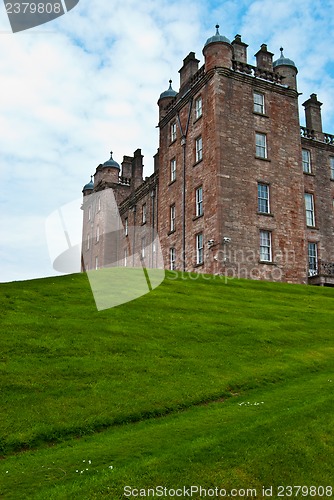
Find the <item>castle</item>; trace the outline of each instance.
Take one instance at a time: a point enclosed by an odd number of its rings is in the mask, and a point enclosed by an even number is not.
[[[137,253],[143,258],[149,241],[152,247],[145,263],[154,267],[154,248],[152,231],[159,235],[165,267],[177,270],[294,283],[334,286],[334,136],[322,131],[321,104],[314,93],[304,102],[306,127],[300,127],[298,108],[297,66],[282,53],[275,61],[264,43],[256,54],[256,67],[247,63],[247,46],[237,34],[232,42],[220,34],[216,25],[216,34],[207,40],[203,48],[204,66],[200,67],[193,51],[184,60],[180,71],[180,83],[178,93],[170,87],[159,97],[159,147],[154,159],[154,174],[143,180],[143,157],[139,148],[132,156],[124,156],[121,166],[112,158],[97,167],[94,177],[83,189],[83,224],[82,269],[86,270],[113,265],[128,265],[129,259]],[[112,188],[122,223],[116,239],[108,237],[107,223],[109,207],[104,194],[110,192]]]

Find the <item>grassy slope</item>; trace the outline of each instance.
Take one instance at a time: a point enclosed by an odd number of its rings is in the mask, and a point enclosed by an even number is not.
[[[40,447],[35,451],[13,455],[0,462],[0,492],[7,498],[22,498],[22,492],[34,498],[100,498],[112,490],[112,498],[122,498],[123,486],[132,479],[136,486],[199,484],[249,487],[291,480],[312,484],[328,483],[333,462],[333,425],[330,420],[333,372],[333,290],[247,281],[229,281],[227,285],[218,279],[168,279],[154,292],[135,301],[103,312],[97,313],[86,276],[79,275],[1,285],[1,340],[0,363],[2,417],[0,423],[2,455],[25,448]],[[82,440],[73,439],[46,449],[43,444],[80,436],[88,436]],[[84,459],[92,461],[87,471],[81,467]],[[265,403],[260,405],[239,405],[245,401]],[[87,435],[111,427],[102,434]],[[158,420],[150,417],[172,414]],[[110,461],[116,466],[109,470]]]

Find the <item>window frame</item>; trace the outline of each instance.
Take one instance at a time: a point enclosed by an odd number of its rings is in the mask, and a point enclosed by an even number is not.
[[[308,245],[308,276],[310,277],[319,275],[318,274],[318,244],[315,242],[310,242],[309,240]],[[310,252],[310,251],[311,246],[315,251],[314,252]]]
[[[202,97],[200,94],[195,100],[195,120],[199,119],[203,114],[203,104]]]
[[[334,156],[330,156],[330,179],[334,181]]]
[[[269,230],[261,229],[260,232],[260,262],[265,263],[271,263],[272,261],[272,232]],[[264,237],[267,237],[266,241],[265,242]]]
[[[176,140],[177,136],[176,122],[175,121],[171,123],[170,128],[170,142],[172,143]]]
[[[302,148],[302,161],[303,173],[307,174],[311,174],[312,172],[311,154],[310,150],[306,149],[307,148]],[[307,154],[307,158],[305,161],[304,157],[304,154]]]
[[[176,158],[174,158],[170,160],[170,182],[174,182],[176,179]]]
[[[200,162],[203,158],[203,143],[202,134],[195,139],[195,161],[196,163]]]
[[[175,231],[176,227],[176,208],[175,203],[171,205],[170,206],[170,231],[173,232]]]
[[[201,233],[197,233],[195,237],[196,259],[196,265],[202,265],[204,262],[204,241],[203,232],[199,232]]]
[[[195,189],[195,216],[198,217],[202,216],[203,214],[203,185],[199,186]]]
[[[147,206],[146,201],[144,204],[143,202],[142,209],[142,224],[146,224],[147,220]]]
[[[268,159],[268,149],[267,138],[267,134],[260,132],[256,132],[255,134],[256,158],[263,159]],[[257,140],[260,139],[264,139],[264,144],[259,144],[261,143]]]
[[[97,225],[96,230],[96,242],[97,244],[100,240],[100,230],[99,225]]]
[[[170,263],[170,270],[175,270],[176,268],[176,251],[175,247],[170,247],[169,255]]]
[[[128,235],[128,228],[129,230],[128,221],[128,217],[125,218],[124,229],[124,233],[127,238]]]
[[[146,236],[143,236],[141,239],[141,259],[145,259],[146,240]]]
[[[262,214],[270,214],[270,185],[263,182],[258,182],[257,186],[258,186],[257,192],[258,194],[258,212]],[[260,192],[260,188],[262,191],[262,188],[266,188],[266,193],[267,197],[262,196],[263,193]],[[267,208],[265,210],[261,209],[263,208]],[[265,205],[265,207],[262,206]]]
[[[305,204],[306,222],[307,227],[315,227],[315,213],[314,194],[305,192],[304,195]],[[307,199],[311,202],[309,207],[308,208],[308,204]],[[310,225],[309,221],[310,222],[312,223]]]
[[[253,94],[253,109],[254,113],[260,114],[263,115],[265,114],[265,96],[263,93],[256,91],[254,91]],[[256,96],[260,96],[261,98],[261,102],[256,102]]]

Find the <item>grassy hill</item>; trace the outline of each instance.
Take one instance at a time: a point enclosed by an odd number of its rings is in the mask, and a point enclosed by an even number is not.
[[[273,487],[272,498],[279,498],[290,492],[277,488],[304,485],[304,490],[293,490],[293,496],[308,498],[327,498],[332,496],[334,455],[333,389],[334,385],[334,289],[241,280],[222,281],[216,277],[167,274],[163,284],[146,296],[109,310],[97,311],[86,275],[74,275],[0,285],[1,334],[0,339],[0,498],[68,499],[133,498],[125,486],[140,489],[162,486],[171,489],[165,498],[173,498],[173,489],[186,487],[223,488],[237,498],[263,498],[262,488]],[[201,498],[194,488],[191,498]]]

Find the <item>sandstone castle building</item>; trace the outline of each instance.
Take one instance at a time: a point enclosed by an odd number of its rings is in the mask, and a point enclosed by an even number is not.
[[[215,35],[207,40],[203,48],[204,64],[201,68],[193,52],[186,57],[180,70],[179,91],[172,90],[172,85],[159,97],[159,147],[154,159],[154,174],[143,180],[143,158],[140,148],[131,156],[124,156],[120,166],[112,157],[97,167],[94,177],[83,189],[83,223],[82,270],[88,270],[113,265],[128,265],[138,253],[147,266],[155,266],[155,244],[152,235],[155,231],[159,236],[165,267],[176,270],[296,283],[334,286],[334,136],[322,131],[321,104],[314,93],[304,102],[306,127],[300,127],[298,108],[297,66],[282,53],[275,61],[264,43],[256,54],[256,67],[247,63],[247,46],[237,34],[232,42],[220,34],[217,26]],[[112,230],[118,237],[110,237],[107,221],[113,210],[106,200],[107,188],[112,188],[122,223]]]

